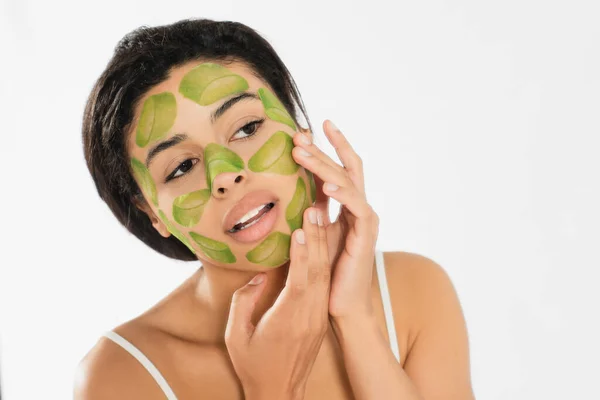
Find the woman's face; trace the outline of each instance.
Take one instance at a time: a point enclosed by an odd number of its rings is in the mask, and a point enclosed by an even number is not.
[[[225,267],[248,270],[279,267],[289,260],[290,233],[301,226],[303,211],[313,203],[315,190],[312,175],[294,161],[291,154],[293,146],[292,137],[299,129],[268,85],[242,63],[224,64],[209,62],[193,62],[173,70],[168,79],[148,92],[139,102],[127,141],[127,147],[134,175],[150,208],[146,210],[156,228],[165,238],[172,234],[188,246],[202,261]]]

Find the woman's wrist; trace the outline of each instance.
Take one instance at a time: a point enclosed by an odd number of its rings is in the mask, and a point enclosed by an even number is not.
[[[345,344],[350,343],[356,339],[364,338],[365,336],[376,335],[380,334],[376,319],[374,314],[365,312],[342,317],[331,317],[330,319],[335,334],[340,344],[343,348]]]

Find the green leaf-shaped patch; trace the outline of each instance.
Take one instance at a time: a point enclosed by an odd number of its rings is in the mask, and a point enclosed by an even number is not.
[[[220,242],[214,240],[196,233],[194,232],[190,232],[191,237],[199,246],[206,255],[208,257],[214,260],[224,263],[234,263],[236,260],[236,258],[227,245],[227,244]]]
[[[204,156],[207,183],[210,191],[212,188],[212,184],[215,177],[221,173],[230,172],[238,172],[244,168],[244,162],[239,155],[225,147],[215,143],[211,143],[205,147]]]
[[[316,185],[313,173],[309,170],[305,169],[309,181],[310,191],[312,202],[313,204],[316,200]]]
[[[188,239],[185,235],[181,232],[169,221],[167,217],[162,210],[158,211],[160,218],[166,226],[170,233],[179,240],[186,245],[191,252],[195,254],[196,253]]]
[[[173,203],[173,219],[182,226],[191,227],[197,224],[200,220],[204,210],[204,208],[210,197],[210,190],[206,189],[203,189],[182,195],[176,198]]]
[[[251,171],[258,172],[267,172],[285,175],[290,175],[294,173],[298,170],[299,166],[292,157],[292,150],[294,146],[292,137],[284,131],[278,131],[273,134],[249,160],[248,166]]]
[[[184,76],[179,85],[179,92],[185,97],[203,106],[209,105],[219,100],[234,94],[242,92],[248,89],[248,83],[244,78],[232,72],[226,68],[218,64],[212,63],[203,63],[192,69]]]
[[[308,195],[306,189],[306,185],[304,181],[301,177],[298,177],[296,188],[292,199],[286,209],[286,220],[292,232],[302,226],[303,216],[304,211],[310,206]]]
[[[131,165],[133,172],[133,174],[139,185],[142,191],[145,195],[151,199],[152,203],[156,206],[158,206],[158,203],[156,187],[148,170],[144,164],[140,161],[135,158],[131,158]]]
[[[139,147],[144,147],[150,143],[162,138],[171,128],[175,121],[177,113],[177,107],[175,97],[171,92],[165,92],[150,96],[145,100],[137,126],[136,143]]]
[[[291,238],[290,236],[281,232],[273,232],[255,248],[246,254],[246,257],[250,262],[264,266],[275,267],[279,266],[289,259],[290,242]]]
[[[258,94],[264,106],[266,115],[272,120],[283,123],[291,127],[295,131],[297,130],[296,126],[292,118],[283,105],[275,95],[266,88],[258,88]]]

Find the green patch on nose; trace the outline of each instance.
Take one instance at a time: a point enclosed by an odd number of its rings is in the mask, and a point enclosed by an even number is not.
[[[162,210],[158,211],[160,218],[167,228],[171,234],[185,244],[192,253],[196,254],[196,253],[188,239],[185,235],[181,232],[169,221],[167,217]]]
[[[264,106],[266,115],[272,120],[278,122],[283,123],[289,126],[295,131],[297,130],[296,126],[293,119],[287,111],[284,106],[274,94],[266,88],[258,88],[258,94]]]
[[[242,77],[232,72],[226,68],[218,64],[212,63],[203,63],[192,69],[182,78],[179,87],[179,92],[185,97],[193,101],[202,106],[206,106],[231,95],[245,91],[249,87],[247,81]]]
[[[310,206],[310,203],[306,189],[306,185],[304,181],[301,177],[298,177],[296,188],[292,199],[286,209],[286,220],[292,232],[302,226],[303,216],[304,211]]]
[[[164,92],[150,96],[145,100],[137,126],[136,143],[139,147],[144,147],[150,143],[162,138],[172,127],[176,118],[177,112],[177,107],[175,97],[171,92]]]
[[[255,248],[246,254],[246,257],[250,262],[264,266],[273,267],[279,266],[289,259],[289,255],[291,236],[280,232],[273,232]]]
[[[191,227],[197,224],[201,219],[205,206],[209,199],[211,192],[207,189],[203,189],[182,195],[176,198],[173,203],[173,217],[176,222],[185,227]]]
[[[292,150],[294,146],[292,137],[284,131],[278,131],[272,135],[254,155],[249,159],[248,166],[251,171],[258,172],[267,172],[285,175],[290,175],[294,173],[298,170],[299,166],[292,157]]]
[[[234,263],[237,259],[226,244],[201,235],[194,232],[190,232],[191,237],[198,245],[205,254],[208,257],[216,261],[224,263]]]
[[[135,158],[131,158],[130,162],[132,168],[133,174],[139,185],[141,190],[145,195],[151,199],[152,203],[156,206],[158,206],[157,192],[155,184],[151,176],[149,171],[143,163]]]
[[[210,191],[212,191],[212,185],[216,176],[222,173],[231,172],[238,172],[244,169],[244,162],[241,157],[229,149],[216,143],[211,143],[205,147],[204,156],[207,183]]]

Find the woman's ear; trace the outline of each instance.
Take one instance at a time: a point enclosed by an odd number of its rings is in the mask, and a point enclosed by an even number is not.
[[[136,207],[147,215],[151,222],[154,228],[158,231],[160,235],[166,238],[170,236],[171,234],[166,226],[161,219],[157,217],[157,216],[144,199],[134,198],[133,202]]]

